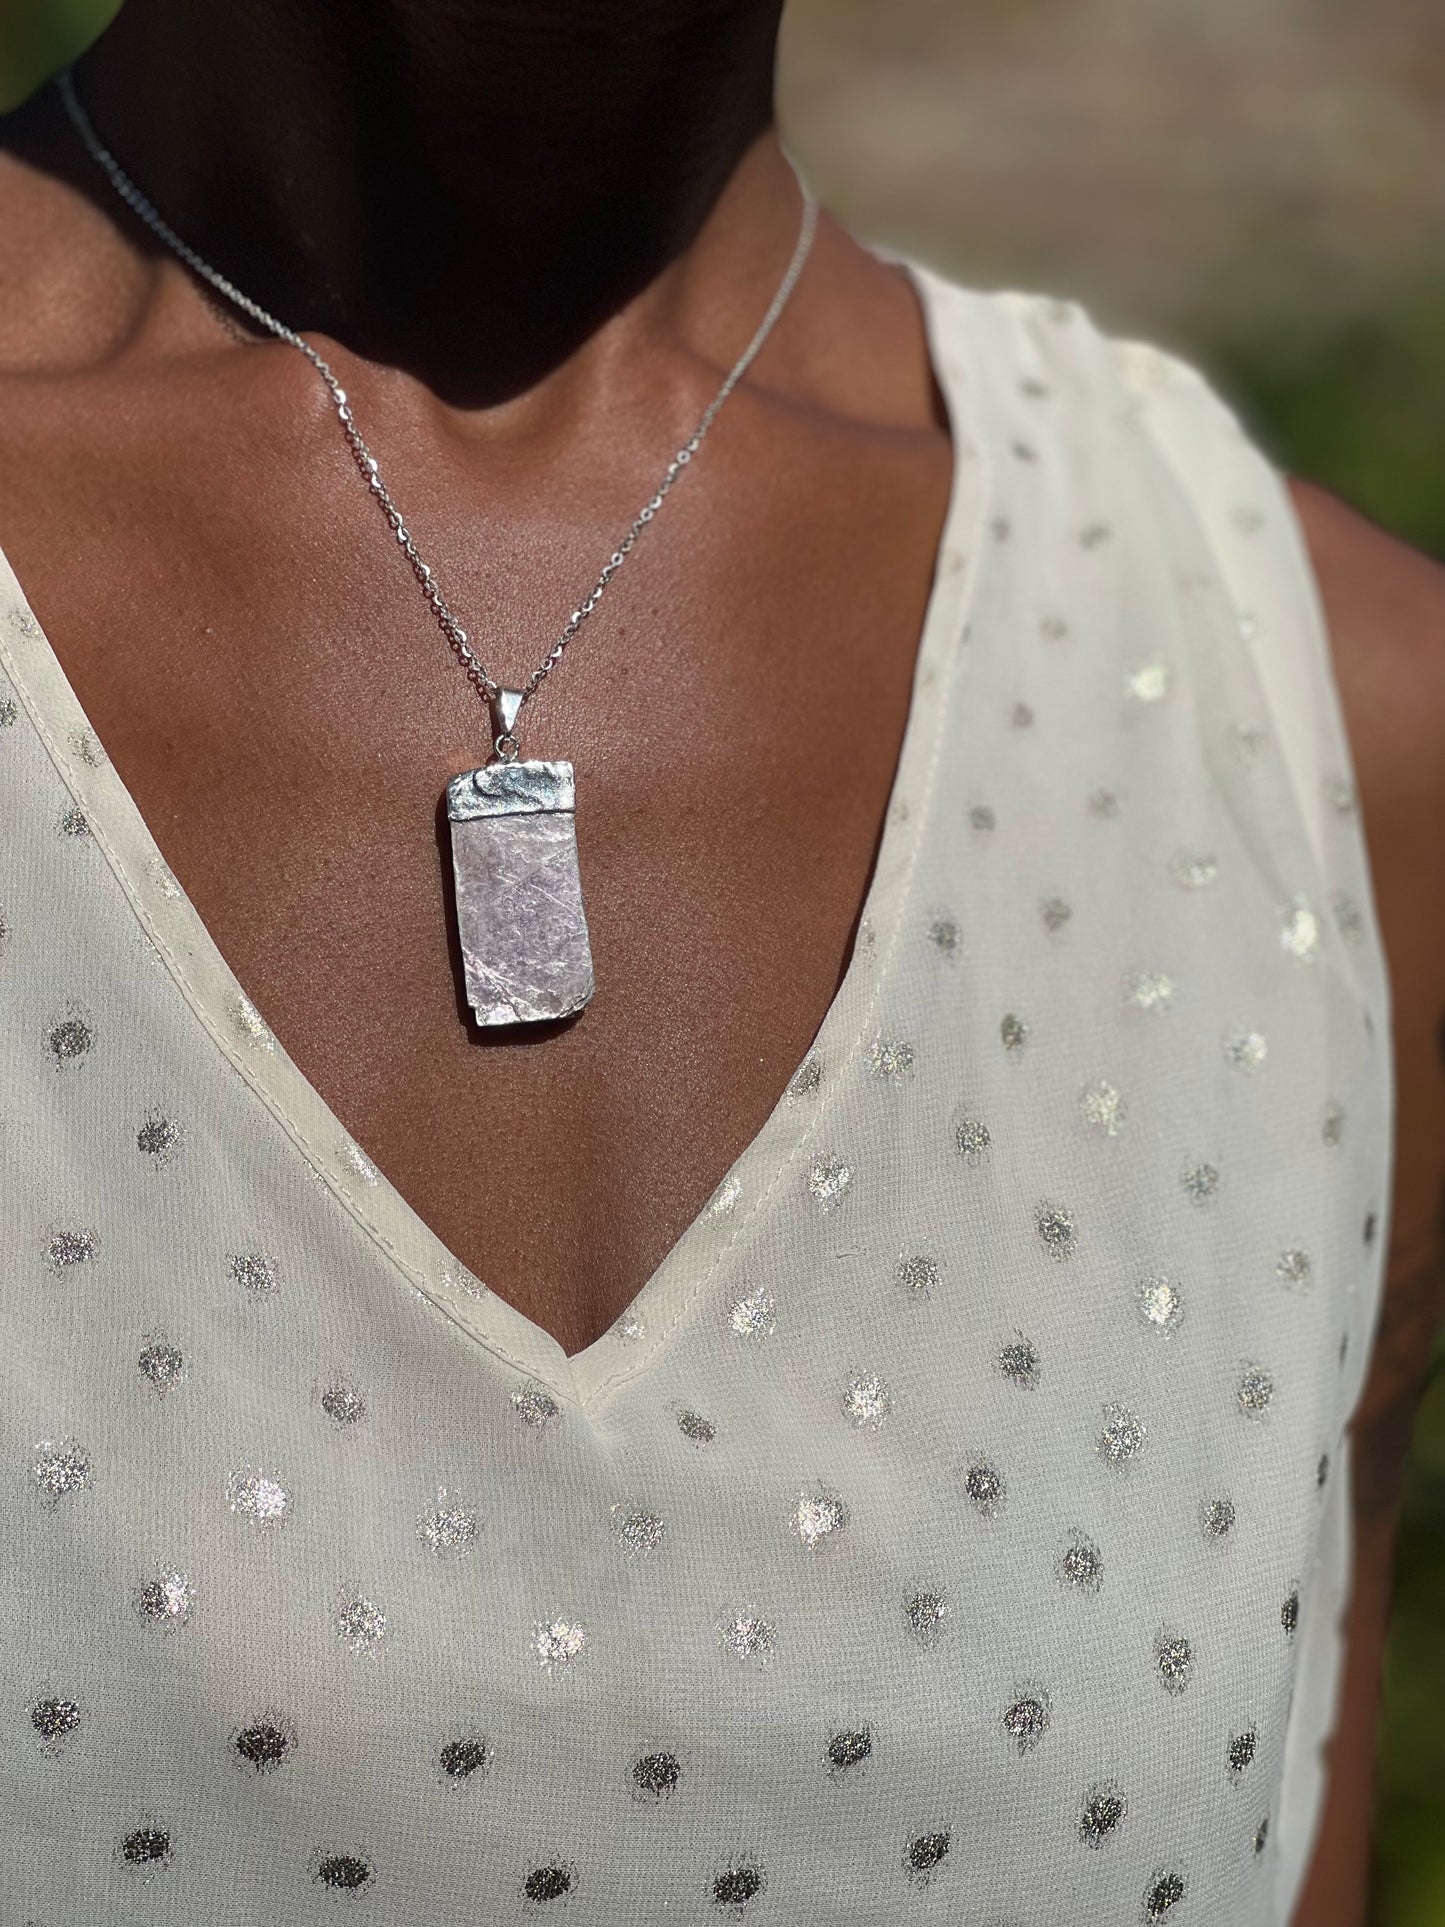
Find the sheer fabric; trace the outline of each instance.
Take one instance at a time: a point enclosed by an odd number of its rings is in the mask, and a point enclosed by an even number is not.
[[[557,1916],[604,1927],[739,1918],[795,1927],[1156,1922],[1285,1927],[1316,1825],[1348,1558],[1344,1427],[1365,1373],[1379,1291],[1390,1161],[1389,1001],[1341,721],[1314,587],[1282,484],[1195,372],[1154,350],[1108,340],[1071,304],[965,291],[915,269],[955,438],[955,480],[886,829],[854,957],[812,1050],[762,1131],[616,1327],[574,1359],[442,1248],[291,1064],[168,872],[8,568],[0,568],[0,1069],[4,1741],[0,1745],[0,1876],[8,1916],[46,1927],[355,1920],[419,1927]]]

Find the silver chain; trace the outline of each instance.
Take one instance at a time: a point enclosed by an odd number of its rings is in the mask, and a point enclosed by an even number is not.
[[[81,140],[128,208],[197,276],[259,326],[303,353],[326,385],[356,465],[380,507],[441,628],[480,699],[490,707],[503,691],[475,653],[467,632],[457,620],[379,472],[378,463],[356,425],[346,392],[326,360],[299,334],[256,303],[190,248],[166,221],[102,143],[76,93],[69,69],[57,75],[57,85],[67,112]],[[557,665],[675,484],[694,459],[719,412],[748,371],[786,307],[810,253],[817,223],[817,205],[804,189],[801,223],[792,257],[756,332],[704,411],[692,433],[673,456],[648,502],[642,507],[600,571],[590,592],[574,609],[550,650],[519,690],[520,707],[530,701]],[[515,734],[507,731],[493,739],[497,755],[510,759],[519,753]]]

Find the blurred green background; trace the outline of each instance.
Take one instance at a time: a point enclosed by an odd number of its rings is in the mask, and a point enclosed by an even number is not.
[[[790,145],[822,197],[862,235],[912,252],[975,285],[1012,285],[1081,297],[1111,330],[1162,342],[1200,363],[1230,397],[1279,464],[1334,489],[1372,519],[1445,559],[1445,34],[1438,0],[942,0],[790,0],[784,39],[780,110]],[[1441,1927],[1445,1913],[1445,1355],[1440,1346],[1418,1420],[1406,1494],[1381,1741],[1374,1927]],[[119,0],[0,0],[0,111],[13,104],[90,40],[118,10]]]

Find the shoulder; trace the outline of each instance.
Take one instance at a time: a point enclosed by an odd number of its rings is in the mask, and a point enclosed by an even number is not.
[[[1441,974],[1433,960],[1445,954],[1445,566],[1392,537],[1320,487],[1284,476],[1240,412],[1199,366],[1166,348],[1109,333],[1076,303],[1021,292],[973,292],[936,279],[971,353],[1003,464],[1015,429],[1045,434],[1053,410],[1055,452],[1091,485],[1108,486],[1132,531],[1131,558],[1161,554],[1190,525],[1249,630],[1257,670],[1282,701],[1310,703],[1316,734],[1328,734],[1336,695],[1360,808],[1397,1016],[1425,1047],[1420,1054],[1441,1090],[1438,1049],[1425,1041],[1440,1020]],[[1335,783],[1344,769],[1324,772]]]
[[[1321,598],[1376,865],[1389,867],[1402,843],[1411,860],[1433,866],[1437,881],[1445,867],[1445,567],[1379,529],[1324,489],[1296,479],[1288,485]]]

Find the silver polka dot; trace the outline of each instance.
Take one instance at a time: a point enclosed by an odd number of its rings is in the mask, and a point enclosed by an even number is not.
[[[940,1266],[934,1258],[927,1256],[906,1254],[899,1257],[895,1266],[894,1279],[914,1297],[929,1298],[938,1284],[940,1276]]]
[[[632,1762],[632,1785],[648,1800],[665,1800],[674,1794],[682,1776],[682,1763],[676,1754],[659,1753],[645,1754]]]
[[[1096,1543],[1083,1533],[1075,1531],[1066,1543],[1057,1563],[1056,1571],[1059,1579],[1068,1589],[1089,1595],[1096,1595],[1102,1586],[1104,1565],[1102,1554]]]
[[[1180,888],[1191,891],[1202,890],[1214,884],[1218,876],[1218,860],[1211,852],[1186,850],[1177,853],[1171,861],[1170,874]]]
[[[1021,1757],[1033,1750],[1046,1735],[1051,1719],[1051,1708],[1048,1695],[1037,1689],[1027,1688],[1021,1690],[1003,1714],[1002,1723],[1004,1730]]]
[[[1021,1051],[1026,1043],[1029,1035],[1029,1027],[1016,1013],[1008,1013],[1002,1019],[1000,1025],[1000,1037],[1005,1050],[1011,1052]]]
[[[417,1521],[417,1531],[421,1544],[437,1558],[462,1559],[471,1552],[478,1538],[479,1525],[477,1512],[445,1488],[439,1488],[434,1506],[423,1512]]]
[[[1161,1012],[1171,1008],[1175,994],[1175,983],[1167,973],[1157,972],[1138,972],[1127,979],[1125,985],[1125,1000],[1136,1008],[1148,1012]]]
[[[708,1208],[712,1216],[720,1218],[731,1214],[742,1197],[742,1182],[734,1175],[730,1174],[718,1187],[711,1199]]]
[[[1206,1539],[1217,1541],[1225,1539],[1236,1522],[1236,1506],[1231,1498],[1220,1496],[1205,1501],[1200,1510],[1200,1526]]]
[[[831,1736],[824,1751],[831,1777],[836,1778],[861,1766],[872,1755],[873,1743],[870,1728],[864,1727],[839,1731]]]
[[[684,1436],[695,1444],[707,1446],[716,1440],[717,1429],[713,1421],[690,1410],[683,1410],[677,1414],[678,1425]]]
[[[1171,1279],[1157,1275],[1143,1278],[1136,1287],[1135,1295],[1138,1312],[1146,1325],[1166,1336],[1170,1335],[1177,1329],[1183,1318],[1183,1301],[1179,1288]]]
[[[1061,1259],[1069,1256],[1075,1251],[1077,1234],[1074,1215],[1067,1207],[1048,1201],[1043,1201],[1037,1206],[1035,1214],[1035,1227],[1038,1237],[1051,1255]]]
[[[322,1854],[315,1863],[315,1878],[322,1886],[338,1891],[359,1891],[372,1883],[373,1869],[370,1862],[363,1856],[355,1853],[333,1853]]]
[[[251,1296],[259,1298],[277,1295],[281,1288],[281,1272],[277,1259],[260,1253],[234,1254],[229,1261],[230,1272],[233,1280]]]
[[[52,1023],[46,1034],[47,1045],[57,1064],[75,1062],[86,1056],[94,1045],[94,1034],[90,1025],[81,1018],[74,1016]]]
[[[1337,1148],[1344,1142],[1346,1115],[1343,1107],[1337,1103],[1331,1102],[1326,1107],[1321,1123],[1321,1140],[1326,1147]]]
[[[195,1586],[185,1574],[174,1571],[161,1571],[141,1583],[135,1596],[136,1609],[143,1621],[152,1626],[169,1627],[184,1624],[188,1619],[195,1603]]]
[[[885,1424],[893,1408],[892,1394],[883,1379],[874,1372],[852,1374],[845,1386],[843,1396],[843,1410],[850,1423],[860,1429],[877,1431]]]
[[[1017,701],[1013,706],[1010,719],[1013,727],[1019,730],[1030,728],[1035,722],[1035,713],[1031,705],[1022,701]]]
[[[995,811],[987,804],[975,804],[969,811],[970,824],[976,831],[989,832],[996,828],[997,821]]]
[[[997,1466],[987,1459],[979,1459],[970,1464],[965,1471],[963,1482],[965,1494],[980,1517],[992,1518],[1001,1513],[1005,1500],[1005,1482]]]
[[[319,1400],[323,1410],[339,1427],[351,1427],[360,1422],[366,1414],[366,1404],[363,1394],[353,1386],[342,1382],[338,1382],[326,1387]]]
[[[89,768],[98,769],[104,766],[107,760],[103,747],[92,730],[84,729],[73,733],[70,740],[72,751],[77,760]]]
[[[1114,790],[1107,788],[1097,788],[1088,797],[1088,807],[1090,814],[1103,819],[1118,817],[1121,807],[1119,796]]]
[[[35,1447],[32,1474],[38,1493],[51,1504],[56,1504],[63,1498],[77,1494],[86,1489],[92,1482],[92,1468],[89,1455],[85,1448],[72,1439],[38,1441]]]
[[[647,1509],[630,1504],[620,1504],[612,1508],[613,1527],[623,1547],[630,1553],[645,1554],[657,1551],[663,1543],[665,1536],[665,1522],[659,1515]]]
[[[738,1660],[764,1666],[773,1658],[776,1650],[776,1636],[772,1625],[750,1609],[725,1616],[719,1625],[719,1633],[725,1651]]]
[[[1239,1027],[1227,1033],[1222,1046],[1226,1061],[1235,1069],[1247,1074],[1255,1073],[1262,1069],[1267,1059],[1268,1049],[1267,1041],[1263,1034],[1251,1028]]]
[[[1176,1632],[1162,1631],[1156,1636],[1154,1647],[1154,1661],[1156,1673],[1166,1691],[1176,1695],[1182,1693],[1188,1685],[1194,1668],[1194,1651],[1188,1639]]]
[[[349,1137],[343,1137],[337,1145],[337,1157],[343,1168],[360,1182],[371,1188],[379,1184],[379,1173],[374,1164],[358,1144]]]
[[[1249,1363],[1242,1368],[1236,1387],[1236,1399],[1239,1410],[1247,1417],[1258,1418],[1267,1411],[1273,1400],[1275,1388],[1272,1375],[1259,1364]]]
[[[546,1671],[555,1675],[568,1670],[582,1654],[588,1642],[588,1633],[580,1623],[560,1616],[534,1626],[531,1643],[532,1657]]]
[[[822,1079],[822,1062],[816,1055],[810,1055],[794,1073],[786,1088],[786,1097],[794,1100],[815,1094],[820,1087]]]
[[[932,1589],[924,1589],[909,1594],[904,1601],[904,1618],[909,1631],[921,1644],[932,1645],[942,1634],[952,1611],[945,1593]]]
[[[1085,1127],[1101,1135],[1111,1137],[1117,1136],[1127,1117],[1127,1107],[1118,1089],[1106,1080],[1098,1079],[1084,1086],[1079,1095],[1079,1106]]]
[[[738,1337],[754,1339],[770,1336],[775,1331],[777,1306],[775,1296],[765,1287],[759,1286],[733,1301],[726,1314],[726,1322],[729,1330]]]
[[[832,1209],[840,1204],[852,1181],[852,1167],[835,1156],[814,1161],[806,1176],[806,1189],[808,1194],[822,1210]]]
[[[1269,733],[1259,725],[1248,723],[1236,723],[1231,730],[1231,742],[1241,763],[1248,767],[1252,766],[1268,746],[1270,740]]]
[[[1073,914],[1072,907],[1062,897],[1054,896],[1042,900],[1039,905],[1039,914],[1045,930],[1052,934],[1060,933],[1071,920]]]
[[[911,1073],[914,1063],[914,1051],[912,1045],[904,1040],[877,1038],[868,1046],[867,1065],[872,1074],[882,1082],[893,1083],[901,1081]]]
[[[1336,926],[1343,941],[1352,946],[1357,946],[1363,942],[1366,932],[1364,912],[1357,901],[1345,891],[1337,891],[1332,894],[1331,904]]]
[[[92,1229],[68,1229],[54,1233],[49,1242],[47,1252],[49,1263],[56,1271],[63,1271],[86,1263],[95,1258],[99,1249],[99,1238]]]
[[[1166,662],[1155,660],[1135,665],[1126,672],[1124,678],[1124,691],[1127,699],[1144,706],[1149,706],[1162,701],[1168,694],[1170,683],[1170,672]]]
[[[336,1608],[333,1623],[337,1638],[353,1653],[359,1655],[375,1650],[389,1634],[388,1617],[374,1601],[363,1595],[345,1597]]]
[[[1333,773],[1326,777],[1323,788],[1326,800],[1330,808],[1340,815],[1346,817],[1353,815],[1358,803],[1356,788],[1350,778],[1342,774]]]
[[[137,1360],[138,1368],[143,1378],[163,1397],[183,1378],[184,1363],[181,1351],[161,1334],[155,1334],[145,1339]]]
[[[168,902],[180,902],[184,894],[177,880],[158,853],[149,859],[146,866],[148,872],[160,897]]]
[[[1280,913],[1280,944],[1286,955],[1295,962],[1303,963],[1313,961],[1319,955],[1320,943],[1319,924],[1314,912],[1305,898],[1297,896]]]
[[[716,1872],[709,1881],[708,1892],[713,1903],[739,1916],[749,1903],[765,1890],[767,1882],[763,1868],[747,1864],[729,1866]]]
[[[1079,532],[1078,539],[1081,547],[1088,550],[1097,548],[1109,540],[1112,531],[1107,523],[1099,521],[1086,524]]]
[[[282,1482],[272,1474],[245,1468],[232,1474],[227,1483],[227,1499],[233,1513],[264,1526],[280,1524],[289,1515],[290,1495]]]
[[[177,1122],[161,1113],[152,1111],[137,1130],[136,1140],[137,1150],[158,1163],[169,1161],[179,1150],[183,1136],[182,1128]]]
[[[791,1527],[806,1548],[814,1550],[846,1529],[849,1518],[847,1507],[837,1494],[824,1490],[816,1489],[799,1493],[792,1504]]]
[[[510,1400],[514,1413],[522,1423],[534,1429],[541,1430],[556,1424],[561,1415],[559,1403],[553,1395],[541,1387],[524,1384],[512,1390]]]
[[[1298,1248],[1288,1248],[1279,1254],[1275,1267],[1275,1275],[1283,1285],[1292,1290],[1304,1292],[1313,1286],[1313,1270],[1311,1260],[1307,1252]]]
[[[951,957],[957,952],[960,939],[958,925],[951,917],[937,917],[930,923],[928,934],[929,940],[936,949],[946,956]]]
[[[1078,1823],[1078,1836],[1086,1846],[1096,1849],[1103,1847],[1115,1836],[1127,1816],[1128,1804],[1122,1789],[1111,1781],[1092,1786],[1084,1797]]]
[[[1186,1884],[1180,1873],[1160,1867],[1151,1875],[1144,1894],[1144,1922],[1150,1927],[1171,1915],[1175,1906],[1184,1900],[1186,1893]]]
[[[1112,1403],[1103,1407],[1103,1423],[1096,1439],[1096,1449],[1105,1463],[1115,1467],[1122,1466],[1139,1454],[1146,1442],[1146,1428],[1138,1416],[1123,1404]]]
[[[236,1028],[244,1041],[256,1049],[265,1052],[274,1052],[275,1042],[273,1034],[250,999],[242,994],[236,1001],[233,1015]]]
[[[80,1705],[67,1698],[49,1697],[33,1703],[30,1709],[31,1726],[40,1739],[49,1746],[56,1748],[66,1739],[78,1731],[83,1722]]]
[[[1038,1387],[1041,1371],[1040,1354],[1033,1342],[1020,1333],[1001,1348],[997,1356],[997,1366],[1002,1375],[1024,1390],[1032,1391]]]
[[[958,1113],[954,1118],[952,1127],[954,1148],[967,1164],[978,1164],[991,1145],[991,1133],[988,1125],[982,1119]]]
[[[231,1742],[239,1759],[258,1774],[270,1774],[281,1766],[296,1747],[296,1733],[289,1723],[275,1716],[265,1714],[233,1732]]]
[[[952,1833],[944,1827],[916,1835],[909,1840],[903,1853],[903,1869],[913,1885],[920,1888],[925,1887],[941,1867],[950,1849]]]
[[[173,1848],[170,1831],[164,1827],[148,1824],[136,1828],[125,1834],[118,1843],[118,1854],[122,1867],[148,1877],[166,1866],[172,1860]]]
[[[0,729],[7,729],[13,727],[17,720],[18,714],[18,708],[16,703],[11,697],[0,697]]]
[[[1181,1176],[1181,1185],[1190,1202],[1197,1205],[1205,1205],[1216,1196],[1220,1188],[1221,1178],[1217,1167],[1206,1161],[1185,1168]]]
[[[1231,1777],[1238,1779],[1255,1760],[1258,1742],[1257,1728],[1251,1727],[1238,1734],[1232,1735],[1227,1752],[1227,1763]]]
[[[79,840],[90,836],[90,825],[85,814],[79,807],[72,805],[65,808],[58,819],[57,826],[61,835],[72,840]]]
[[[1281,1626],[1287,1636],[1291,1637],[1297,1632],[1300,1620],[1301,1604],[1299,1587],[1295,1584],[1281,1605],[1279,1617]]]

